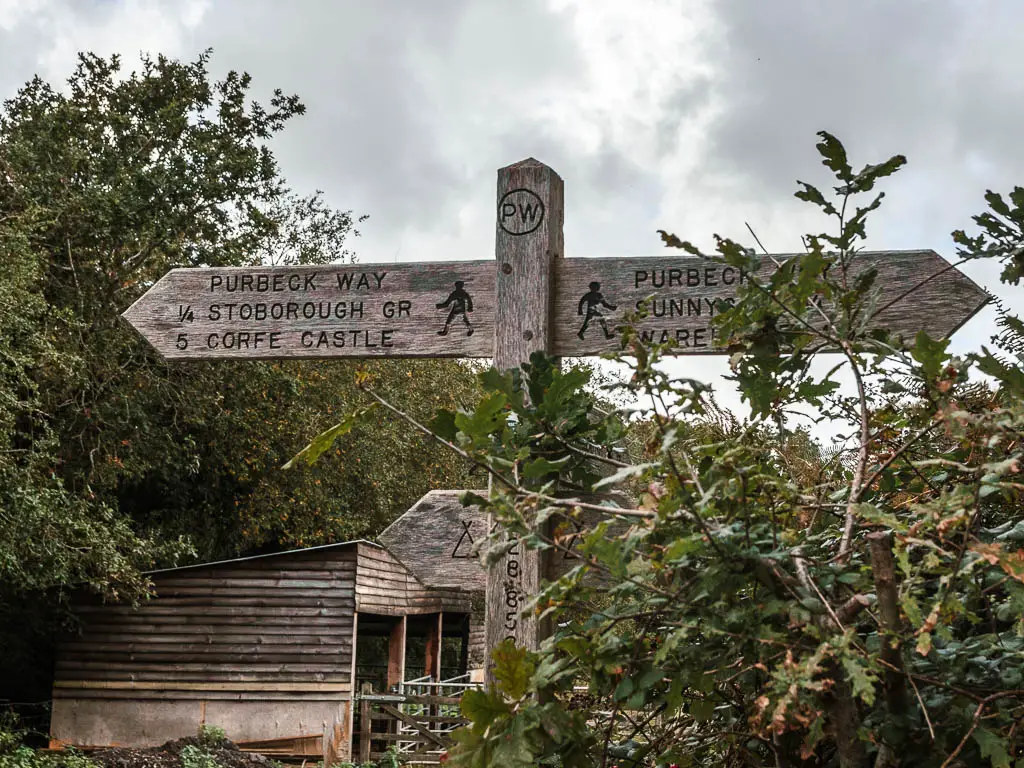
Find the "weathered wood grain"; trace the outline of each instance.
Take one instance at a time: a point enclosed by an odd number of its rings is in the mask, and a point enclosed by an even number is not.
[[[351,646],[352,650],[350,664],[350,672],[349,679],[354,690],[357,679],[357,662],[358,642],[359,616],[357,612],[353,615],[354,621],[351,637]],[[343,722],[343,726],[346,737],[346,741],[341,748],[346,756],[351,756],[353,749],[354,719],[354,704],[350,704],[347,708]]]
[[[659,343],[676,341],[676,354],[720,354],[710,323],[717,299],[734,299],[741,283],[749,282],[751,277],[733,268],[695,257],[655,256],[620,258],[575,258],[558,261],[555,271],[555,300],[553,304],[553,353],[566,356],[587,356],[620,349],[619,336],[615,329],[627,311],[636,312],[639,302],[649,299],[648,317],[637,325],[644,338]],[[863,252],[857,255],[851,269],[850,278],[872,267],[879,271],[875,284],[878,294],[870,327],[886,328],[911,340],[922,329],[934,338],[949,337],[988,301],[987,293],[932,250]],[[761,267],[753,276],[762,283],[793,253],[761,257]]]
[[[389,634],[386,685],[389,690],[405,680],[406,636],[407,638],[407,616],[401,616],[394,623]]]
[[[168,670],[166,665],[149,664],[160,669],[138,669],[144,665],[136,664],[128,665],[123,668],[114,668],[102,670],[82,670],[75,672],[75,678],[85,680],[135,680],[166,681],[168,671],[175,672],[175,681],[233,681],[237,682],[266,680],[300,682],[304,681],[323,682],[348,682],[347,675],[334,674],[313,668],[309,665],[279,664],[276,668],[264,667],[263,672],[212,671],[197,663]]]
[[[265,643],[217,644],[202,642],[176,644],[141,642],[124,639],[107,642],[72,641],[65,644],[66,656],[71,658],[77,655],[91,655],[104,653],[126,656],[161,658],[172,661],[176,658],[186,659],[191,658],[230,662],[236,659],[259,660],[288,660],[316,662],[324,657],[336,658],[339,654],[339,648],[316,644],[297,646]]]
[[[56,680],[53,686],[58,689],[90,689],[94,690],[115,689],[129,689],[175,691],[278,691],[313,692],[347,692],[351,690],[348,683],[264,682],[178,682],[156,681],[108,681]]]
[[[375,545],[359,542],[358,549],[359,565],[356,581],[356,611],[393,616],[426,614],[447,611],[455,613],[469,613],[472,598],[466,593],[452,589],[430,589],[417,579],[409,569],[391,553]]]
[[[179,588],[188,589],[208,589],[212,592],[222,588],[233,590],[245,589],[249,591],[256,590],[264,593],[268,590],[332,590],[338,587],[340,579],[336,577],[312,578],[300,575],[289,575],[271,579],[264,579],[241,576],[234,578],[212,578],[200,576],[184,579],[176,579],[166,578],[162,580],[163,593]]]
[[[174,663],[174,671],[198,673],[201,679],[210,679],[207,675],[242,673],[256,675],[268,675],[277,676],[298,673],[301,678],[310,676],[306,673],[317,673],[313,680],[335,679],[346,680],[347,676],[339,673],[336,664],[320,659],[320,663],[300,663],[284,662],[272,665],[253,660],[248,664],[229,664],[219,665],[216,671],[211,671],[207,661],[192,662],[182,661]],[[126,658],[113,660],[92,657],[84,661],[75,661],[62,657],[56,664],[56,669],[69,669],[72,664],[83,674],[90,672],[126,671],[134,674],[150,672],[160,674],[167,672],[168,665],[160,663],[149,663],[145,658],[132,662]]]
[[[482,592],[486,587],[486,574],[481,562],[478,549],[487,537],[487,520],[477,507],[464,507],[459,500],[462,491],[441,490],[428,492],[378,536],[378,540],[402,562],[419,579],[429,587],[453,587]],[[484,494],[484,490],[474,492]]]
[[[488,517],[476,506],[463,506],[460,499],[462,491],[439,490],[429,492],[379,535],[379,539],[418,579],[430,588],[453,587],[481,594],[486,588],[486,571],[481,558],[481,545],[485,543]],[[561,515],[553,515],[554,526],[565,528],[556,540],[570,550],[575,548],[578,537],[592,530],[599,522],[607,520],[613,511],[610,507],[608,514],[587,509],[575,523]],[[552,551],[544,564],[543,578],[551,580],[559,578],[579,562],[566,552]],[[625,528],[626,522],[612,521],[610,535],[617,535]],[[583,499],[590,503],[599,503],[607,497],[594,496]],[[629,503],[627,499],[620,499],[618,503]]]
[[[83,605],[75,607],[83,621],[80,635],[65,638],[59,643],[56,664],[56,682],[66,681],[167,683],[169,699],[176,683],[237,683],[275,680],[297,684],[335,682],[351,687],[357,544],[345,546],[153,572],[154,597],[136,607],[125,605]]]
[[[175,631],[175,627],[163,628],[167,631],[140,631],[129,626],[120,631],[105,631],[91,625],[88,635],[91,643],[135,643],[159,646],[179,645],[200,642],[204,644],[225,645],[242,645],[251,644],[266,648],[280,646],[325,646],[346,645],[347,641],[332,634],[324,634],[320,632],[307,633],[299,629],[293,629],[289,632],[268,632],[266,627],[260,627],[259,633],[252,633],[251,629],[245,633],[224,632],[219,628],[204,632],[186,633]],[[274,629],[283,630],[279,627]]]
[[[485,629],[486,615],[486,593],[482,589],[476,596],[470,616],[469,637],[469,644],[467,650],[467,669],[476,671],[485,669],[486,663],[486,633]],[[486,571],[484,570],[484,580],[486,583]]]
[[[168,597],[160,599],[160,604],[165,607],[171,606],[184,607],[240,607],[257,608],[284,607],[300,604],[310,607],[321,608],[344,608],[350,605],[351,595],[342,593],[336,598],[331,598],[307,596],[303,597],[268,597],[199,595],[184,597]]]
[[[173,269],[122,314],[166,359],[248,359],[414,357],[491,357],[493,348],[495,284],[493,261],[240,268]]]
[[[333,642],[333,636],[318,634],[323,626],[351,627],[354,622],[353,617],[338,619],[324,619],[312,624],[304,624],[293,619],[260,618],[260,637],[296,637],[315,636],[322,642]],[[126,615],[121,623],[87,623],[88,631],[98,637],[105,635],[120,636],[130,636],[137,635],[149,637],[158,636],[178,637],[176,626],[187,622],[171,619],[164,623],[146,623],[143,618]],[[222,617],[217,624],[199,624],[192,622],[193,636],[217,637],[217,642],[241,635],[249,637],[252,630],[250,620],[236,617]],[[168,617],[145,617],[151,619]]]
[[[550,351],[552,342],[551,309],[554,287],[555,263],[563,257],[564,184],[558,173],[545,165],[531,158],[497,170],[496,274],[496,314],[493,365],[499,370],[517,368],[536,351]],[[494,648],[507,637],[519,645],[535,651],[545,630],[531,613],[523,611],[527,601],[539,591],[542,566],[540,553],[517,544],[488,568],[486,598],[486,644],[488,661]],[[491,666],[489,662],[486,668],[490,678]]]
[[[371,703],[364,697],[360,702],[360,729],[359,752],[359,762],[362,764],[368,763],[370,759],[371,749],[371,740],[373,733],[371,713]]]
[[[497,264],[485,261],[391,265],[386,264],[172,270],[123,314],[167,359],[268,359],[358,357],[492,357],[499,359],[509,351],[496,346],[502,338],[540,348],[546,339],[549,351],[566,356],[595,355],[618,348],[615,326],[644,299],[651,299],[649,317],[638,326],[654,341],[676,340],[679,354],[718,354],[709,322],[716,300],[734,298],[739,284],[749,278],[734,269],[689,256],[553,259],[553,267],[523,266],[508,275],[500,271],[530,245],[543,240],[551,252],[562,256],[561,230],[553,216],[562,210],[548,201],[539,227],[528,234],[511,234],[498,224],[497,242],[508,254],[508,261]],[[988,300],[976,284],[931,250],[862,252],[851,274],[873,267],[879,269],[876,325],[910,338],[922,329],[937,338],[950,336]],[[447,334],[441,335],[454,305],[467,300],[458,296],[446,307],[439,308],[455,290],[459,280],[472,303],[472,311],[454,313]],[[792,253],[764,256],[756,278],[764,281]],[[529,324],[525,320],[541,295],[550,297],[552,314]],[[511,184],[530,184],[525,179],[543,165],[518,164]],[[509,322],[507,332],[497,332],[494,322],[504,296]],[[513,216],[520,221],[532,199],[524,197]],[[562,185],[558,180],[556,198],[561,201]],[[548,195],[542,183],[534,190]]]
[[[347,588],[340,585],[335,589],[320,589],[290,588],[283,586],[276,588],[256,588],[245,584],[238,587],[206,587],[201,585],[193,587],[177,587],[163,588],[161,595],[165,600],[165,604],[170,604],[171,599],[192,600],[207,598],[213,605],[220,599],[240,600],[250,598],[260,600],[263,604],[270,600],[284,601],[293,598],[305,598],[344,599],[352,596],[352,587],[350,581]]]
[[[463,723],[467,720],[462,715],[435,715],[417,714],[416,719],[421,722],[437,723],[449,725]],[[386,722],[392,719],[385,714],[372,714],[371,717],[374,721]]]
[[[487,584],[487,573],[481,558],[481,545],[485,545],[488,526],[487,516],[476,506],[464,507],[460,501],[461,491],[442,490],[429,492],[379,535],[379,540],[391,552],[428,588],[454,587],[474,596],[475,603],[470,615],[468,653],[469,669],[479,669],[484,667],[486,644],[484,628],[485,610],[482,604]],[[565,533],[559,538],[562,544],[571,549],[575,548],[578,536],[608,517],[596,511],[586,510],[577,524],[564,520]],[[542,561],[542,572],[545,579],[557,579],[578,563],[577,559],[562,552],[552,551]],[[626,522],[613,522],[611,532],[616,535],[626,526]],[[556,528],[563,523],[561,516],[555,516],[553,521]],[[595,497],[585,499],[596,504],[603,499]]]
[[[97,690],[77,688],[54,689],[52,693],[54,699],[88,699],[153,701],[189,700],[251,701],[255,699],[262,701],[284,702],[283,707],[288,708],[288,702],[305,701],[349,701],[352,695],[348,689],[331,692],[275,691],[260,690],[250,691],[215,691],[193,690],[189,691],[175,690],[169,695],[158,687],[151,689],[123,689],[109,688]]]
[[[315,607],[248,606],[250,607],[197,605],[191,606],[165,606],[158,600],[152,600],[136,608],[124,605],[96,606],[79,606],[74,609],[78,614],[118,617],[142,617],[146,620],[155,622],[162,618],[170,622],[189,623],[190,620],[211,621],[213,617],[226,617],[220,620],[227,622],[231,616],[244,623],[251,620],[247,617],[254,616],[261,621],[277,618],[279,623],[293,621],[297,618],[329,617],[331,613],[327,608]],[[334,623],[348,623],[341,620]]]
[[[443,612],[438,612],[435,616],[431,616],[428,624],[425,648],[425,658],[424,675],[429,676],[435,681],[441,681],[441,651],[443,632]]]

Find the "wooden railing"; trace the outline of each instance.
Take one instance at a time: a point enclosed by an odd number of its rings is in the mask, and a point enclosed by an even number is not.
[[[385,757],[389,747],[394,746],[402,763],[408,765],[438,765],[452,743],[450,733],[467,722],[462,716],[459,704],[459,697],[430,695],[386,695],[364,694],[359,697],[359,735],[358,758],[361,763]]]

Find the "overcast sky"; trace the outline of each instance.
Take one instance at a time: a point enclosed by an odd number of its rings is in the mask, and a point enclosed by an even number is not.
[[[814,146],[817,129],[838,134],[857,166],[903,152],[909,166],[885,186],[887,202],[868,227],[871,248],[932,248],[949,259],[955,255],[949,234],[983,209],[983,191],[1024,185],[1024,45],[1024,3],[1013,0],[390,0],[0,0],[0,92],[5,98],[35,73],[55,82],[68,76],[78,50],[124,54],[129,64],[141,50],[189,59],[212,46],[212,71],[248,70],[261,94],[278,87],[301,95],[309,110],[274,144],[284,172],[298,191],[323,190],[334,206],[371,215],[354,246],[362,263],[493,258],[495,171],[530,155],[552,166],[566,181],[566,256],[651,255],[665,252],[655,230],[662,228],[706,246],[715,232],[750,243],[746,221],[773,253],[797,250],[804,231],[820,231],[824,222],[793,196],[795,178],[826,183]],[[1024,290],[999,286],[996,269],[972,264],[964,271],[1019,310],[1024,308]],[[992,333],[994,312],[984,310],[954,339],[956,349],[974,348]],[[723,358],[683,358],[687,372],[712,380],[727,369]]]

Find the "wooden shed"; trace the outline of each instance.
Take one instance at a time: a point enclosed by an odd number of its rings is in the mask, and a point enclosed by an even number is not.
[[[477,506],[463,506],[460,500],[463,491],[437,490],[428,493],[379,535],[379,541],[392,553],[428,588],[455,589],[482,598],[486,590],[487,574],[479,553],[488,533],[488,518]],[[551,521],[561,523],[564,529],[561,538],[562,546],[573,552],[579,537],[592,529],[608,516],[593,510],[586,510],[572,519],[552,515]],[[544,579],[557,579],[579,563],[574,554],[551,550],[542,563]],[[483,642],[483,615],[472,614],[471,619],[471,635],[470,654],[475,666],[482,666],[484,651]],[[594,503],[613,499],[620,503],[630,503],[625,496],[609,494],[587,498]],[[609,531],[615,535],[622,533],[629,523],[621,519],[610,521]],[[487,491],[474,491],[484,496]]]
[[[391,552],[426,586],[440,588],[453,588],[482,595],[486,587],[486,572],[478,552],[487,537],[487,517],[478,507],[461,505],[462,491],[448,490],[430,491],[379,535],[379,540]],[[485,496],[487,491],[474,491]]]
[[[396,684],[408,678],[461,674],[470,666],[470,617],[474,610],[473,592],[454,587],[428,587],[384,547],[363,540],[152,572],[156,595],[138,606],[106,604],[84,598],[74,604],[82,628],[58,645],[51,727],[52,745],[101,746],[144,746],[194,734],[202,723],[219,727],[235,742],[290,744],[284,751],[323,756],[330,761],[350,756],[354,693],[367,681],[380,691]]]

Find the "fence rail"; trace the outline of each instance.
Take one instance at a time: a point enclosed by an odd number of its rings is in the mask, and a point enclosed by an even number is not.
[[[399,684],[399,693],[403,695],[410,695],[461,696],[465,690],[478,688],[482,684],[471,681],[469,673],[438,681],[434,680],[431,676],[427,676],[406,681]]]

